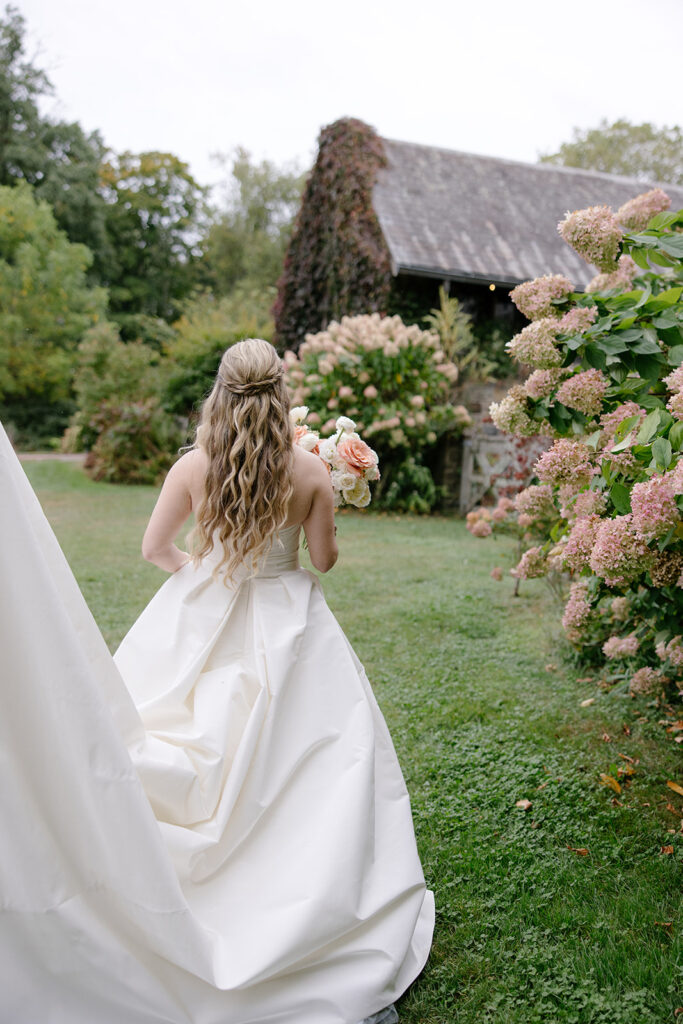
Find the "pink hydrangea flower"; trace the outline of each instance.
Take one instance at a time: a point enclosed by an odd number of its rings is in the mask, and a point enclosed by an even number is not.
[[[582,487],[587,485],[595,474],[596,470],[592,463],[592,452],[585,444],[567,439],[562,438],[554,442],[550,449],[542,454],[535,466],[535,472],[541,482],[558,485],[569,483],[577,487]]]
[[[492,528],[489,522],[483,519],[479,519],[472,523],[472,525],[467,527],[473,536],[480,538],[488,537],[492,532]]]
[[[613,635],[606,640],[602,646],[602,650],[606,658],[611,659],[631,657],[636,654],[639,648],[639,642],[636,636],[632,635],[625,637],[621,637]]]
[[[367,398],[371,400],[377,398],[378,394],[377,388],[374,385],[370,384],[363,389],[363,395]]]
[[[655,474],[648,480],[634,484],[631,493],[632,522],[637,531],[649,540],[663,536],[680,522],[680,514],[676,504],[674,492],[669,475]]]
[[[659,691],[666,684],[667,680],[661,673],[649,667],[643,667],[635,672],[631,678],[629,686],[631,694],[641,694],[648,695]]]
[[[534,522],[534,520],[532,516],[526,513],[520,513],[517,520],[519,527],[525,530],[532,526]]]
[[[664,383],[671,392],[679,392],[683,390],[683,364],[671,372],[668,376],[663,379]]]
[[[587,584],[581,580],[571,583],[569,597],[565,607],[562,619],[562,625],[569,640],[576,645],[581,639],[581,631],[589,621],[592,609],[587,596]]]
[[[644,420],[648,412],[635,402],[630,401],[620,405],[612,411],[603,415],[600,420],[600,425],[602,428],[601,443],[603,447],[608,447],[615,435],[618,427],[625,420],[633,416],[638,416],[639,420],[634,429],[637,429]]]
[[[657,650],[662,661],[667,657],[671,664],[677,668],[683,667],[683,636],[677,635],[670,640],[663,649],[664,658]]]
[[[546,560],[541,547],[532,547],[525,552],[517,565],[512,571],[512,575],[522,579],[527,579],[540,577],[546,575],[548,570]]]
[[[489,410],[490,416],[497,428],[503,432],[523,436],[530,436],[539,432],[540,424],[531,420],[528,414],[526,391],[522,385],[514,385],[500,402],[491,404]]]
[[[619,620],[627,619],[630,608],[630,603],[628,598],[619,596],[614,598],[611,602],[610,607],[612,613],[615,618]]]
[[[558,224],[558,230],[562,238],[586,261],[606,271],[615,269],[619,248],[623,235],[621,228],[611,209],[605,205],[590,207],[567,214],[564,220]]]
[[[603,578],[608,586],[624,586],[633,582],[644,572],[648,570],[653,560],[653,555],[641,533],[635,529],[632,515],[628,514],[611,519],[602,520],[598,528],[589,564],[594,573]],[[587,522],[590,520],[579,520],[579,522]]]
[[[559,366],[562,362],[563,356],[556,344],[558,321],[547,317],[542,319],[534,321],[525,327],[506,344],[506,349],[511,357],[516,361],[524,365],[542,369],[548,369]]]
[[[563,301],[574,291],[573,286],[570,280],[562,275],[557,274],[544,276],[523,283],[514,288],[510,293],[510,297],[522,314],[532,321],[557,315],[557,307],[553,304],[553,300]]]
[[[557,401],[590,417],[594,417],[598,415],[602,407],[602,402],[609,383],[607,379],[599,369],[590,369],[573,375],[563,382],[557,392],[556,397]]]
[[[601,515],[605,512],[607,505],[607,499],[605,493],[597,490],[588,490],[580,492],[575,498],[570,509],[571,514],[578,518],[582,518],[594,514]]]
[[[577,519],[570,532],[564,551],[564,562],[571,571],[577,573],[588,567],[594,546],[598,530],[602,522],[598,515],[591,515]]]
[[[595,276],[588,284],[585,289],[586,293],[591,294],[616,290],[627,291],[631,290],[634,280],[641,271],[635,262],[630,256],[622,254],[617,262],[617,269],[609,273],[602,273]]]
[[[670,197],[660,188],[656,188],[639,195],[623,204],[616,212],[616,217],[619,223],[629,230],[634,231],[640,231],[646,228],[650,220],[657,214],[669,209],[671,205]]]
[[[550,369],[542,370],[538,369],[531,373],[531,374],[523,385],[527,395],[531,398],[536,400],[549,396],[558,383],[560,374],[559,369]]]
[[[565,334],[583,334],[596,320],[598,311],[595,305],[587,307],[575,307],[563,315],[559,321],[557,326],[559,331]]]
[[[553,491],[551,485],[546,484],[542,485],[532,485],[519,492],[515,498],[515,507],[518,512],[524,513],[532,518],[532,520],[552,516],[556,514],[553,498]]]
[[[683,391],[679,391],[671,397],[666,406],[667,409],[675,419],[679,421],[683,420]]]

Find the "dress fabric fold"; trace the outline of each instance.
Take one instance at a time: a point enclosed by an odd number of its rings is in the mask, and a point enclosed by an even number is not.
[[[2,655],[0,891],[0,1024],[304,1024],[356,1024],[396,1000],[422,970],[431,944],[435,908],[417,856],[409,800],[388,730],[357,657],[324,600],[318,578],[298,565],[299,528],[283,530],[254,574],[242,569],[228,586],[214,571],[218,556],[185,566],[164,583],[111,658],[27,479],[0,427],[1,647]]]

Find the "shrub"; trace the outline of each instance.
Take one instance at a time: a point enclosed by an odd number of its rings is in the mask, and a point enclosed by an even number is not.
[[[157,398],[151,397],[141,401],[102,404],[90,423],[98,436],[86,462],[87,473],[96,480],[134,484],[158,484],[175,460],[178,448],[184,442],[184,435],[177,422],[162,409]]]
[[[73,451],[92,447],[96,442],[102,420],[100,413],[103,407],[118,407],[121,403],[143,401],[160,392],[160,360],[158,354],[141,342],[122,343],[115,324],[104,322],[88,330],[78,347],[73,387],[78,403],[62,446]]]
[[[528,553],[519,571],[560,556],[574,578],[563,619],[567,636],[585,661],[604,665],[605,679],[637,693],[654,693],[683,680],[682,640],[683,628],[683,306],[683,213],[664,213],[660,195],[656,213],[643,230],[626,234],[618,218],[632,214],[633,202],[614,215],[606,207],[574,212],[560,226],[561,233],[602,270],[581,295],[548,277],[520,286],[512,296],[533,320],[509,345],[510,353],[534,369],[525,384],[514,387],[490,412],[499,427],[520,435],[547,434],[556,440],[536,464],[536,475],[553,496],[555,516],[546,519],[541,544]],[[635,207],[645,209],[649,203],[635,201]]]
[[[449,393],[459,371],[441,350],[438,336],[414,326],[407,327],[398,317],[381,317],[377,313],[344,318],[329,325],[328,330],[307,336],[297,355],[289,351],[285,356],[293,404],[310,406],[309,422],[330,433],[339,414],[351,417],[380,456],[381,479],[375,491],[375,506],[430,511],[437,499],[437,493],[427,462],[441,436],[459,433],[470,421],[465,408],[452,406]]]

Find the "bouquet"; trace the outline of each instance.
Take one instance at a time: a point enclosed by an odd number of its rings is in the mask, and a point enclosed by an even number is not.
[[[308,407],[300,406],[292,409],[290,413],[295,429],[295,443],[318,456],[324,463],[330,475],[334,493],[335,508],[347,504],[359,508],[367,507],[371,499],[369,483],[379,479],[378,457],[375,451],[369,447],[356,431],[354,421],[344,415],[338,418],[335,425],[336,433],[327,438],[321,439],[318,432],[311,429],[305,421],[308,415]]]

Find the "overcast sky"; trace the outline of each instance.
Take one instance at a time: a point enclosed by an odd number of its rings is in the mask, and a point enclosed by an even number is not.
[[[99,129],[108,145],[116,151],[168,150],[189,163],[196,178],[205,185],[222,176],[210,154],[243,145],[257,158],[310,165],[320,128],[344,115],[366,120],[385,137],[528,161],[570,139],[573,126],[595,126],[602,117],[670,125],[683,123],[683,100],[677,44],[683,33],[683,0],[431,0],[340,0],[106,0],[13,0],[27,20],[30,55],[50,74],[58,98],[47,108],[60,118],[79,121],[85,129]]]

